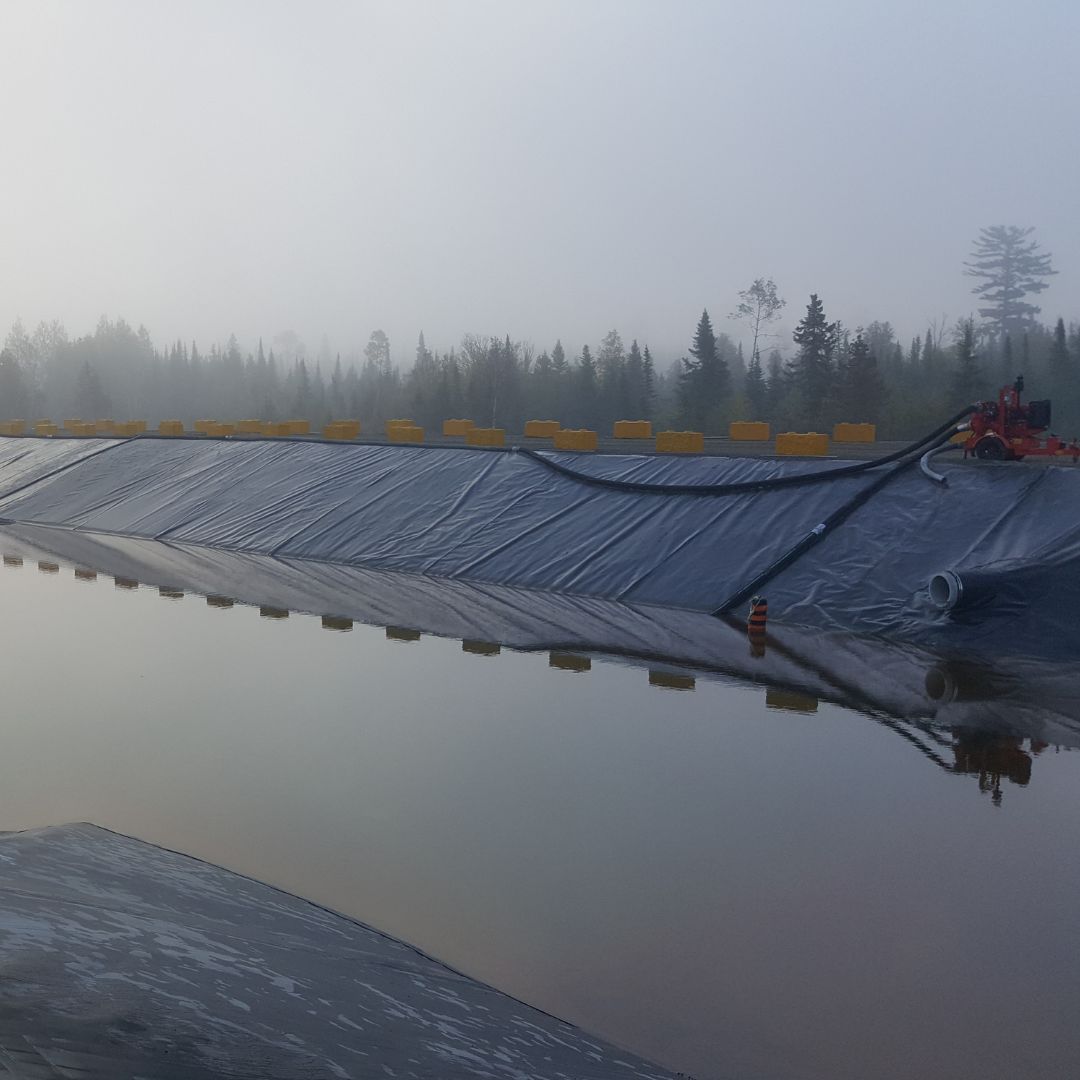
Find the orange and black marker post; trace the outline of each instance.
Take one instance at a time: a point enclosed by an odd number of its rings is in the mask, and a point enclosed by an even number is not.
[[[755,595],[751,600],[750,610],[747,625],[747,632],[751,637],[762,636],[766,633],[767,627],[768,606],[765,597]]]

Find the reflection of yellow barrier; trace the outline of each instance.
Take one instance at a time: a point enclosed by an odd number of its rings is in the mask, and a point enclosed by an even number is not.
[[[474,640],[464,639],[462,642],[462,649],[464,652],[476,655],[489,656],[499,655],[501,651],[501,646],[496,643]]]
[[[652,437],[652,423],[647,420],[620,420],[615,422],[613,431],[614,439],[648,439]]]
[[[17,568],[23,566],[23,560],[21,556],[13,555],[3,555],[3,563],[5,566]]]
[[[50,437],[58,435],[60,430],[58,426],[50,421],[45,420],[35,422],[34,429],[34,433],[39,436],[48,436]]]
[[[591,668],[591,658],[570,653],[552,651],[549,655],[549,667],[574,672],[589,672]]]
[[[729,438],[733,441],[768,441],[771,436],[770,424],[763,422],[735,421],[729,425]]]
[[[351,631],[353,627],[353,620],[346,617],[323,615],[321,619],[321,624],[324,629],[342,632]]]
[[[595,430],[583,429],[561,429],[552,434],[554,449],[578,451],[595,451],[598,447],[598,434]]]
[[[177,588],[168,586],[161,586],[158,590],[160,596],[167,599],[174,600],[183,599],[184,595],[183,591]]]
[[[184,426],[182,420],[163,420],[159,422],[158,429],[159,434],[166,436],[179,436],[184,434]]]
[[[804,713],[816,713],[818,708],[818,699],[814,697],[780,689],[766,689],[766,704],[767,708]]]
[[[524,436],[527,438],[551,438],[561,429],[561,425],[559,421],[553,420],[541,420],[537,419],[527,421],[524,430]]]
[[[478,446],[500,447],[505,445],[505,430],[500,428],[478,428],[474,427],[467,432],[465,437],[467,445]]]
[[[797,433],[789,432],[777,435],[775,447],[776,454],[782,456],[826,456],[829,451],[829,437],[824,434],[814,432],[808,433]]]
[[[144,432],[145,426],[144,422],[132,421],[118,422],[113,424],[113,432],[117,437],[130,438],[135,437]]]
[[[88,582],[94,582],[97,578],[97,572],[91,569],[75,567],[74,572],[74,578],[79,581]]]
[[[655,446],[656,451],[662,453],[695,453],[699,454],[704,452],[704,436],[702,432],[680,431],[664,431],[657,434]]]
[[[475,427],[474,421],[467,419],[447,419],[443,421],[442,430],[443,437],[462,437],[467,435],[469,431]]]
[[[402,425],[387,429],[387,436],[389,441],[395,443],[422,443],[424,439],[424,431],[421,427],[414,425],[407,426]]]
[[[876,425],[869,423],[838,423],[833,427],[833,441],[848,443],[872,443],[876,441]]]
[[[387,626],[385,630],[386,639],[405,642],[414,642],[420,640],[422,633],[418,630],[397,627]]]
[[[70,419],[71,418],[62,420],[62,426],[64,430],[70,433],[74,433],[76,426],[83,422],[78,418]]]
[[[39,571],[45,573],[54,574],[59,572],[59,565],[53,562],[39,560],[37,564]]]
[[[206,604],[211,607],[225,610],[230,609],[234,606],[234,602],[231,598],[215,595],[208,595],[206,598]]]
[[[138,589],[139,585],[138,580],[123,577],[115,576],[113,580],[116,588],[128,590]]]
[[[657,670],[649,670],[649,684],[661,688],[682,691],[691,691],[695,689],[696,682],[694,677]]]
[[[260,606],[259,611],[260,617],[278,620],[289,618],[289,610],[271,606]]]

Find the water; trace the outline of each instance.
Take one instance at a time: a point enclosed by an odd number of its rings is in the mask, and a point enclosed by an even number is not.
[[[209,606],[201,597],[117,588],[109,577],[77,581],[68,567],[48,574],[30,562],[0,571],[5,617],[0,830],[84,819],[236,869],[360,917],[515,995],[666,1065],[701,1078],[1075,1077],[1080,1069],[1080,921],[1080,754],[994,738],[938,748],[949,764],[959,755],[971,772],[946,771],[880,721],[827,703],[785,698],[748,686],[698,677],[691,692],[650,686],[645,668],[594,660],[588,673],[552,666],[547,654],[464,652],[459,640],[396,640],[380,627],[326,630],[315,617]]]

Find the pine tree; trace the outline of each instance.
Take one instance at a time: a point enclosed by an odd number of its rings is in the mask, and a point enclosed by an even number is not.
[[[1002,345],[1002,352],[1000,374],[1004,383],[1012,382],[1018,374],[1015,369],[1015,364],[1014,353],[1011,335],[1007,333],[1004,337]]]
[[[599,384],[597,368],[588,345],[582,347],[575,372],[576,394],[575,410],[577,423],[582,426],[595,425],[599,394]]]
[[[953,404],[958,407],[980,399],[983,388],[983,378],[976,351],[974,320],[969,318],[962,323],[959,330],[955,347],[956,364],[953,374],[951,387]]]
[[[644,360],[636,338],[632,343],[626,360],[625,371],[625,402],[627,414],[632,414],[632,418],[647,418],[649,414],[647,397],[645,391],[645,375]]]
[[[1068,347],[1066,330],[1063,318],[1059,318],[1056,322],[1049,360],[1049,367],[1052,383],[1057,391],[1064,390],[1071,375],[1071,362]]]
[[[768,402],[769,394],[759,355],[754,355],[747,370],[744,387],[744,394],[750,413],[750,420],[765,420],[768,416]]]
[[[845,416],[852,421],[878,423],[881,418],[886,395],[885,384],[876,358],[860,332],[847,347],[841,400]]]
[[[647,417],[651,421],[656,405],[656,367],[653,363],[653,358],[647,344],[641,354],[642,406],[642,416]]]
[[[1012,226],[992,226],[982,229],[975,243],[970,262],[965,263],[965,274],[981,280],[971,291],[987,304],[978,313],[991,323],[999,336],[1021,332],[1030,325],[1041,308],[1024,300],[1026,296],[1044,291],[1048,286],[1046,278],[1057,273],[1052,267],[1050,254],[1039,252],[1037,241],[1029,238],[1035,229]]]
[[[801,320],[793,334],[793,339],[799,347],[799,354],[791,366],[790,373],[793,388],[801,399],[801,419],[820,426],[827,419],[824,415],[826,402],[832,389],[833,359],[840,331],[839,323],[831,323],[826,319],[822,303],[817,294],[811,294],[806,316]]]
[[[680,404],[682,415],[694,430],[717,429],[730,392],[730,374],[727,362],[723,357],[707,311],[704,310],[696,328],[693,345],[689,351],[693,359],[683,358],[679,381]]]

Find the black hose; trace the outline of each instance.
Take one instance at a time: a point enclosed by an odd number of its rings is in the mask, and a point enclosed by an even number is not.
[[[607,478],[575,470],[531,449],[519,448],[517,452],[561,475],[582,483],[611,489],[653,494],[704,496],[724,496],[824,482],[878,468],[906,458],[931,443],[941,442],[943,436],[952,434],[957,424],[974,410],[974,406],[968,406],[922,439],[886,456],[828,470],[747,481],[713,484],[669,484],[639,482]]]
[[[910,456],[857,492],[798,541],[795,545],[723,602],[712,614],[718,617],[726,615],[758,593],[770,581],[823,539],[828,533],[845,520],[856,510],[918,460],[917,453],[926,440],[907,450]],[[936,434],[939,444],[944,442],[953,421],[939,429]]]

